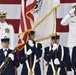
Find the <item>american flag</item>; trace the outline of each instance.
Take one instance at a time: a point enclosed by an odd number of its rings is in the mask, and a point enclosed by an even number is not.
[[[20,19],[19,32],[20,33],[25,32],[23,31],[28,30],[32,28],[31,23],[32,20],[34,23],[34,17],[32,13],[30,12],[35,8],[36,4],[36,0],[22,0],[21,3],[21,10]],[[20,35],[20,39],[18,41],[19,44],[23,41],[25,42],[20,46],[19,46],[19,50],[20,50],[24,47],[25,43],[27,40],[27,34],[29,33],[27,33],[23,34],[21,37]],[[22,38],[22,41],[21,40]]]

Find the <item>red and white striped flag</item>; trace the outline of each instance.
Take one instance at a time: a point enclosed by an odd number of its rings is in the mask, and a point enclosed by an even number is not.
[[[31,13],[34,8],[35,8],[36,4],[36,0],[22,0],[21,5],[21,14],[20,19],[19,32],[20,33],[24,32],[26,30],[32,29],[31,25],[31,21],[34,22],[34,17],[32,13]],[[22,35],[21,34],[19,41],[18,40],[19,45],[23,40],[24,42],[19,46],[19,50],[21,50],[24,46],[27,39],[27,33],[26,33]]]

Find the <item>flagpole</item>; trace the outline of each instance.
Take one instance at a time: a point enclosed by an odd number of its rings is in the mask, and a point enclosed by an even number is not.
[[[56,15],[57,17],[56,12],[56,8],[54,11],[54,27],[55,39],[55,44],[56,42]],[[55,67],[55,72],[56,70],[55,75],[59,75],[57,74],[58,68],[56,64]],[[55,52],[55,58],[57,58],[57,49],[53,52]]]
[[[15,75],[18,75],[17,71],[17,67],[13,67],[15,68]]]

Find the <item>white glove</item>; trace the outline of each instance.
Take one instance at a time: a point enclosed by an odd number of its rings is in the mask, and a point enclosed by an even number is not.
[[[3,62],[0,67],[1,68],[4,64],[4,62]]]
[[[34,46],[33,42],[30,40],[28,40],[28,44],[32,47]]]
[[[71,15],[75,10],[75,8],[74,8],[70,10],[69,14]]]
[[[54,59],[54,64],[57,65],[61,64],[60,63],[59,59],[57,58]]]
[[[11,52],[8,56],[10,59],[11,57],[12,62],[14,60],[14,56]]]
[[[26,53],[26,55],[28,55],[32,54],[32,50],[30,48]]]
[[[58,44],[54,43],[53,46],[52,50],[56,50],[58,48]]]

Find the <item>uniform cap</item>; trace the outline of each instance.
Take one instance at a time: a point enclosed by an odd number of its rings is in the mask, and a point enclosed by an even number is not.
[[[1,39],[2,42],[9,42],[10,40],[9,35],[5,34],[4,34]]]
[[[55,35],[51,36],[51,39],[59,39],[60,38],[60,34],[58,33]]]
[[[5,17],[7,13],[3,12],[0,12],[0,18],[1,18]]]

